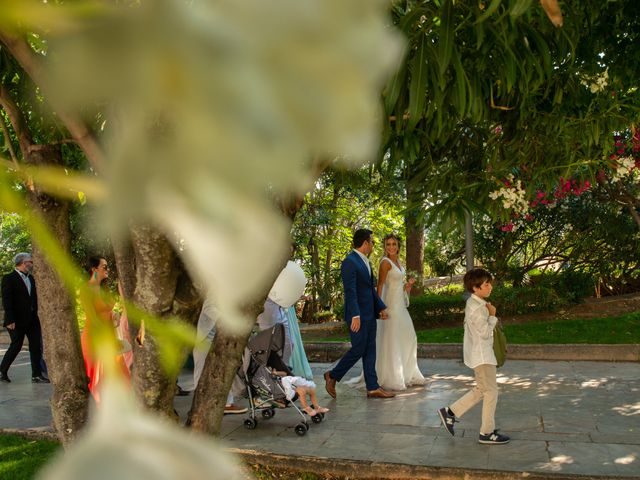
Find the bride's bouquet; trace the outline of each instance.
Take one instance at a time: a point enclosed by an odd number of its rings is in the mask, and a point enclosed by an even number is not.
[[[410,300],[409,293],[413,285],[419,278],[418,272],[411,270],[407,270],[405,274],[405,287],[404,289],[405,305],[407,308],[410,304]]]

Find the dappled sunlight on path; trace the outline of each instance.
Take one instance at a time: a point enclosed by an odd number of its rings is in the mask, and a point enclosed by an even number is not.
[[[329,368],[328,364],[312,364],[320,404],[331,409],[322,423],[312,425],[304,437],[297,436],[291,426],[297,423],[294,409],[277,409],[274,418],[266,420],[259,416],[256,430],[248,430],[243,427],[244,415],[225,416],[222,427],[222,437],[228,447],[245,455],[294,456],[310,466],[313,461],[334,465],[344,462],[356,462],[356,469],[376,467],[382,473],[387,463],[390,473],[398,468],[458,468],[487,471],[528,472],[542,474],[640,478],[640,379],[638,363],[510,361],[498,371],[500,394],[496,415],[497,427],[513,439],[505,446],[487,446],[476,443],[480,421],[480,406],[475,407],[457,424],[455,437],[450,437],[440,425],[436,410],[451,403],[473,384],[472,372],[457,360],[419,360],[419,365],[427,381],[426,385],[401,391],[393,399],[367,399],[364,392],[338,383],[336,400],[328,398],[321,375]],[[7,428],[49,427],[51,420],[48,404],[50,386],[30,384],[28,362],[12,369],[12,383],[0,385],[0,426]],[[175,406],[184,419],[192,397],[176,397]],[[182,375],[186,381],[192,373],[186,370]],[[348,376],[360,374],[355,368]]]

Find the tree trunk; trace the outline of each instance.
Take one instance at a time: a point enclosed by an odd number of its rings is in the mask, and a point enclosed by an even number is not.
[[[411,291],[411,295],[418,295],[424,292],[423,282],[424,260],[424,223],[420,216],[420,205],[422,204],[420,194],[411,187],[411,183],[407,182],[406,188],[408,209],[405,215],[406,253],[406,265],[407,271],[414,271],[417,275],[416,282]]]
[[[38,286],[39,317],[41,321],[45,354],[49,375],[53,388],[51,403],[53,422],[58,436],[65,447],[76,436],[86,421],[88,404],[88,389],[75,310],[75,302],[58,275],[36,243],[33,248]],[[29,193],[29,200],[33,209],[41,214],[46,224],[66,251],[70,250],[70,240],[69,207],[68,202],[56,199],[37,191]],[[62,161],[59,147],[48,145],[43,146],[36,145],[30,147],[27,162],[36,165],[61,165]]]
[[[207,356],[200,380],[195,390],[190,415],[191,428],[196,431],[203,432],[213,435],[219,434],[227,397],[238,369],[256,317],[262,309],[263,305],[271,286],[270,284],[262,294],[246,305],[245,312],[251,323],[242,326],[239,333],[229,333],[219,321],[216,327],[217,329],[212,346]],[[275,200],[282,213],[292,221],[303,204],[303,195],[288,195]],[[280,265],[278,269],[274,270],[272,277],[274,282],[284,265]]]
[[[228,393],[242,360],[242,356],[250,334],[252,325],[244,325],[244,331],[238,334],[229,333],[219,321],[216,326],[217,331],[212,345],[207,356],[200,380],[195,390],[190,415],[191,426],[193,430],[217,436],[219,433]],[[255,317],[261,307],[257,305],[251,318]]]
[[[334,294],[335,286],[333,282],[332,272],[333,252],[331,244],[328,245],[325,256],[322,293],[320,298],[320,302],[323,309],[332,310],[334,306]],[[334,182],[333,189],[333,194],[329,206],[330,214],[334,214],[337,208],[338,200],[340,193],[340,185],[336,182]],[[335,234],[337,229],[335,223],[327,228],[325,238],[332,238]]]
[[[179,262],[174,249],[165,236],[153,228],[145,225],[138,225],[132,229],[132,243],[135,254],[136,278],[133,298],[136,305],[153,315],[161,318],[171,315],[180,302],[175,302],[180,273]],[[159,346],[153,334],[147,330],[144,343],[140,345],[135,342],[131,380],[133,389],[144,406],[170,418],[175,418],[173,404],[176,376],[168,374],[161,365]]]

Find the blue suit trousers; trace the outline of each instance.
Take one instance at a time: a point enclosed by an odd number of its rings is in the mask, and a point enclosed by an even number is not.
[[[352,347],[341,359],[330,373],[330,376],[339,382],[358,360],[362,359],[364,375],[367,390],[371,391],[379,388],[377,376],[375,368],[376,358],[376,341],[377,319],[369,319],[362,321],[358,332],[349,331],[350,334]]]

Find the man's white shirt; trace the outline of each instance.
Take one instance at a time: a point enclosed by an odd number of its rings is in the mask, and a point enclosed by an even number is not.
[[[368,259],[366,255],[355,249],[353,251],[355,252],[361,257],[365,264],[369,273],[370,276],[371,274],[371,267]]]
[[[32,286],[28,274],[26,274],[20,270],[16,269],[14,270],[19,273],[24,283],[27,288],[29,295],[31,294],[31,290]]]

